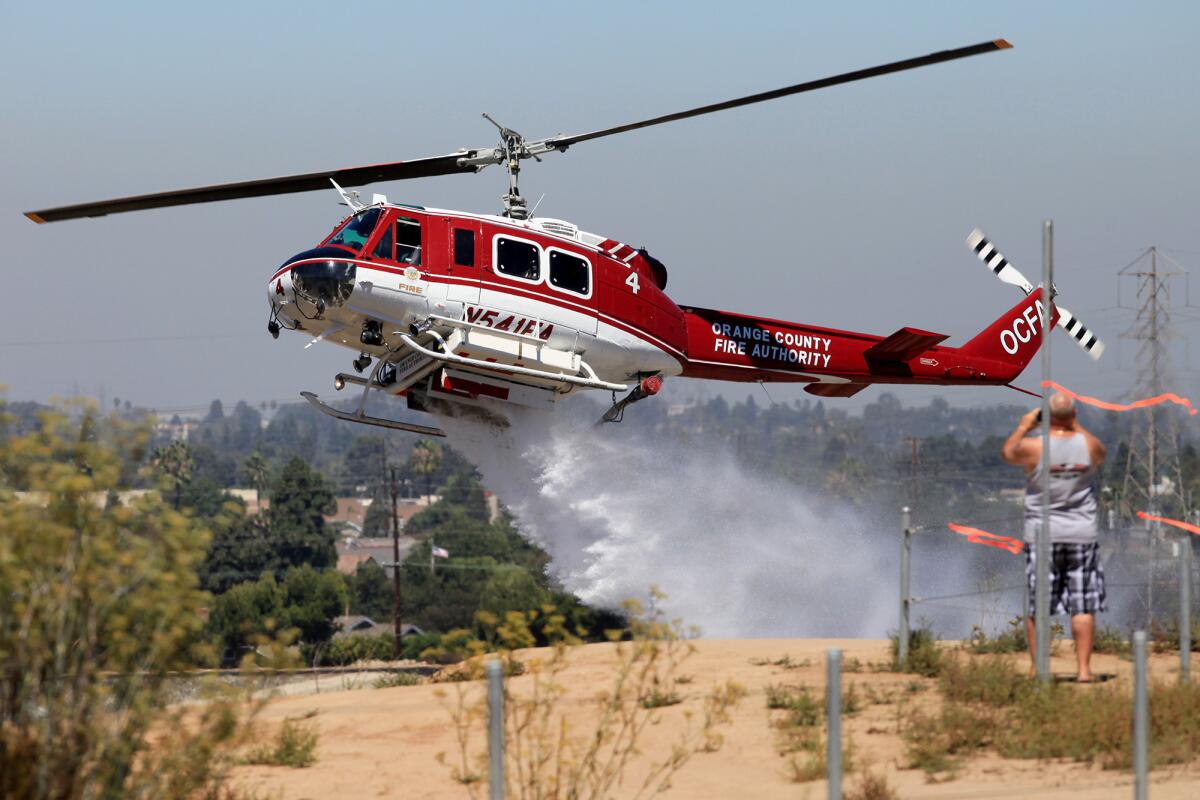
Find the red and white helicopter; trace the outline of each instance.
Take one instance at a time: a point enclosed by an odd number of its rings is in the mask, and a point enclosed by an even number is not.
[[[601,421],[619,421],[627,405],[657,393],[664,379],[673,376],[741,382],[803,382],[807,392],[824,397],[850,397],[872,384],[1008,385],[1038,351],[1044,297],[976,230],[967,242],[1001,280],[1020,286],[1028,296],[960,348],[940,345],[948,336],[906,326],[886,337],[677,304],[666,295],[667,268],[645,250],[608,236],[585,232],[570,222],[531,215],[517,187],[520,162],[598,138],[840,84],[1009,48],[1002,39],[869,68],[584,134],[530,140],[484,116],[500,129],[500,145],[416,160],[180,190],[28,212],[26,216],[39,223],[170,206],[335,188],[352,211],[318,246],[295,255],[273,271],[267,284],[270,334],[286,328],[353,349],[355,372],[336,375],[336,389],[352,383],[364,388],[356,412],[336,410],[308,392],[302,394],[321,411],[346,420],[439,436],[437,428],[367,415],[364,402],[370,389],[406,396],[409,408],[455,410],[486,397],[523,405],[549,405],[580,388],[610,391],[614,402]],[[342,186],[478,171],[491,164],[503,164],[510,178],[502,216],[493,216],[390,203],[380,194],[366,205]],[[1104,346],[1060,305],[1053,317],[1095,358]]]

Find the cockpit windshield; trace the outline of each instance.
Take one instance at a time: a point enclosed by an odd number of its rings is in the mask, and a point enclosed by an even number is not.
[[[341,245],[357,251],[361,250],[372,234],[379,220],[381,209],[377,208],[371,208],[360,212],[348,220],[333,236],[326,244],[331,245]]]

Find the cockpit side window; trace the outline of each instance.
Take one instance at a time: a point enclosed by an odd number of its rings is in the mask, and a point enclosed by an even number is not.
[[[381,211],[379,208],[370,208],[355,215],[344,224],[326,244],[333,245],[341,245],[359,251],[366,244],[378,223]]]
[[[419,220],[414,218],[401,216],[396,218],[395,227],[396,253],[396,260],[402,263],[417,265],[421,265],[421,224]]]
[[[389,260],[394,260],[394,247],[393,226],[388,226],[375,247],[372,254],[374,257]]]

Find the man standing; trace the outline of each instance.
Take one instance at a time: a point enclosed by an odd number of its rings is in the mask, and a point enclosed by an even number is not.
[[[1104,577],[1098,553],[1097,508],[1093,479],[1105,456],[1105,446],[1077,422],[1074,401],[1066,394],[1056,393],[1050,399],[1050,504],[1049,508],[1051,552],[1050,575],[1050,614],[1069,613],[1078,662],[1078,682],[1091,682],[1090,660],[1095,630],[1095,613],[1107,610]],[[1027,437],[1042,422],[1040,409],[1025,414],[1002,448],[1002,456],[1006,462],[1023,467],[1027,478],[1025,501],[1025,548],[1027,578],[1031,602],[1036,590],[1036,557],[1033,546],[1043,518],[1042,437]],[[1032,656],[1035,646],[1034,618],[1031,609],[1027,619],[1027,634]]]

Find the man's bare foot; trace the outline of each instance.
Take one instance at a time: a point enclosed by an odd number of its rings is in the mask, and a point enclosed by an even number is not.
[[[1085,674],[1082,673],[1077,676],[1077,683],[1089,683],[1094,682],[1094,676],[1090,672]]]

